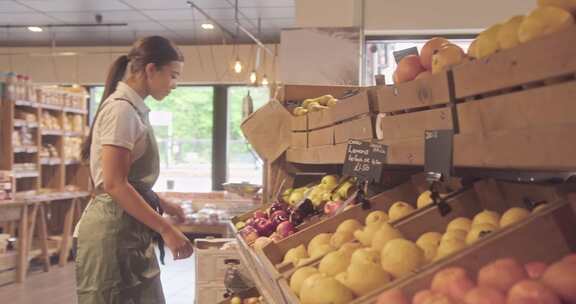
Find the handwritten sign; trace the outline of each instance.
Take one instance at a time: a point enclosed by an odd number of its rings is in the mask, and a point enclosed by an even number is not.
[[[350,140],[348,143],[343,169],[343,174],[346,176],[353,176],[362,181],[376,182],[380,182],[383,166],[386,162],[387,156],[387,146],[380,144],[355,140]]]

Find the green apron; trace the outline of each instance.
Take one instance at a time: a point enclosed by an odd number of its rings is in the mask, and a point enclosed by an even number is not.
[[[124,211],[112,198],[109,194],[100,191],[91,201],[83,215],[78,228],[78,244],[76,262],[77,292],[79,304],[160,304],[165,303],[160,277],[160,271],[152,240],[155,232]],[[143,184],[151,188],[157,180],[159,173],[159,158],[157,145],[152,128],[148,120],[147,113],[141,113],[133,106],[148,127],[148,146],[144,154],[131,165],[128,179],[130,183]],[[125,103],[130,101],[122,99]],[[124,102],[112,100],[111,102]]]

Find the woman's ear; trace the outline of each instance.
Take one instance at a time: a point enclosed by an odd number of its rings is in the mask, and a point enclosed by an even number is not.
[[[157,71],[156,65],[153,63],[148,63],[145,67],[145,74],[147,79],[151,78]]]

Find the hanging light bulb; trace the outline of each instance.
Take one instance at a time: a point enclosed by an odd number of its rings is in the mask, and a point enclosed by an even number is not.
[[[264,74],[261,81],[261,85],[264,86],[268,86],[269,84],[268,80],[266,75]]]
[[[240,58],[237,58],[234,65],[234,71],[239,74],[240,73],[242,72],[242,64],[239,59]]]
[[[257,78],[256,72],[254,69],[250,74],[249,78],[251,83],[252,84],[256,84]]]

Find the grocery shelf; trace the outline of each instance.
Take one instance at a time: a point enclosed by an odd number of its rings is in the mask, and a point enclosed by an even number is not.
[[[71,137],[82,137],[83,135],[83,133],[78,131],[64,131],[63,134],[64,136]]]
[[[40,107],[45,110],[62,111],[62,106],[57,105],[45,104],[40,104]]]
[[[14,100],[14,105],[19,107],[23,107],[36,108],[40,105],[39,104],[35,102],[23,100],[16,100],[15,102]]]
[[[81,161],[76,159],[68,159],[64,161],[64,164],[67,165],[76,165],[81,163]]]
[[[45,136],[62,136],[64,132],[61,130],[49,130],[43,129],[41,132],[42,135]]]
[[[53,157],[47,158],[49,157],[45,157],[40,159],[40,164],[45,165],[58,165],[62,163],[62,159],[60,158]]]
[[[65,112],[79,114],[87,114],[87,111],[82,109],[73,108],[69,107],[64,107],[63,110]]]
[[[28,178],[34,178],[39,176],[39,172],[37,171],[16,171],[14,172],[13,173],[13,177],[17,179]]]
[[[38,127],[38,123],[36,122],[29,122],[25,120],[21,119],[15,119],[14,122],[14,127],[21,127],[36,128]]]
[[[34,153],[38,152],[38,148],[35,146],[14,146],[13,148],[13,152],[16,153]]]

